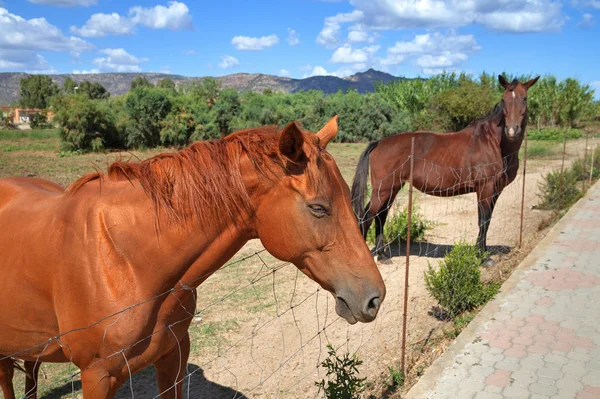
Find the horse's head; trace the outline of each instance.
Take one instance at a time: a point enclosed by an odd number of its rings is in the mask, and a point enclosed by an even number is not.
[[[526,123],[527,115],[527,91],[540,77],[521,83],[516,79],[509,83],[502,75],[499,75],[499,82],[505,89],[502,98],[503,109],[505,120],[505,128],[504,134],[509,141],[514,141],[522,137],[523,132],[522,127]]]
[[[287,172],[273,183],[262,197],[256,209],[256,231],[266,249],[279,259],[292,262],[305,274],[334,296],[338,314],[352,324],[358,321],[369,322],[375,318],[386,293],[384,282],[357,225],[351,205],[349,190],[334,160],[325,148],[337,133],[337,115],[316,135],[303,132],[292,122],[279,133],[279,154],[286,166]]]

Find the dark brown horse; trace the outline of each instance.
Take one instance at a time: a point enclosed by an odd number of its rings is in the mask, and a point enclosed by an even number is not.
[[[495,204],[503,189],[515,179],[519,164],[518,153],[523,139],[527,121],[527,91],[537,81],[539,77],[524,83],[506,81],[503,76],[499,76],[499,82],[505,89],[501,101],[488,116],[474,121],[461,131],[452,133],[411,132],[401,133],[370,143],[360,157],[352,187],[353,207],[365,239],[374,218],[376,225],[376,253],[382,258],[390,258],[390,248],[384,244],[383,235],[384,225],[390,208],[398,192],[409,179],[410,167],[411,141],[415,138],[414,172],[413,177],[414,187],[427,194],[446,197],[476,192],[478,201],[479,231],[477,242],[482,251],[486,251],[486,237]],[[368,173],[371,169],[372,195],[365,208]]]
[[[198,143],[175,153],[160,154],[141,162],[111,164],[107,175],[96,173],[84,176],[66,189],[42,179],[22,178],[0,179],[0,359],[0,384],[6,399],[14,399],[10,378],[15,368],[11,357],[31,362],[72,362],[80,368],[84,399],[112,398],[129,376],[154,364],[162,398],[180,398],[190,346],[188,331],[196,306],[196,288],[227,261],[250,239],[259,238],[267,250],[280,260],[289,261],[335,297],[337,313],[350,323],[373,321],[385,296],[385,285],[354,220],[349,191],[336,164],[325,148],[337,132],[337,116],[315,135],[300,131],[293,122],[282,130],[262,128],[240,131],[218,141]]]

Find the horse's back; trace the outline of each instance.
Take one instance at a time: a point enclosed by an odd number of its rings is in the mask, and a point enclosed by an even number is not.
[[[54,196],[64,193],[64,188],[57,184],[44,179],[25,177],[0,178],[0,210],[7,204],[15,200],[20,197],[24,197],[39,196],[44,197],[45,195]]]

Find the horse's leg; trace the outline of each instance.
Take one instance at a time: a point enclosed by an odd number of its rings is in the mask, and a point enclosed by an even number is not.
[[[386,207],[380,211],[375,218],[376,240],[376,252],[379,256],[379,260],[384,260],[388,259],[392,257],[390,246],[385,244],[384,237],[384,228],[389,211],[389,207]]]
[[[500,193],[496,193],[492,184],[491,187],[487,186],[482,190],[478,192],[478,210],[479,232],[477,244],[482,253],[487,251],[487,235],[493,212],[496,202]],[[494,263],[489,256],[483,264],[487,266],[493,266]]]
[[[39,370],[41,366],[41,362],[37,361],[38,362],[32,361],[25,361],[26,381],[25,396],[29,399],[37,399],[37,388],[38,376]]]
[[[182,399],[183,385],[187,372],[187,366],[190,350],[190,341],[189,334],[186,334],[177,345],[163,356],[154,364],[156,371],[158,387],[161,399]]]
[[[390,246],[385,244],[384,237],[384,228],[388,214],[398,192],[399,192],[403,185],[399,184],[400,185],[393,185],[386,190],[378,193],[377,198],[372,197],[372,202],[375,206],[376,213],[374,213],[376,236],[376,252],[380,260],[385,260],[392,257]]]
[[[82,372],[81,377],[83,397],[85,399],[113,399],[123,383],[113,376],[111,376],[109,372],[97,366],[88,369]]]
[[[12,358],[8,358],[0,361],[0,387],[2,390],[5,399],[15,399],[15,395],[12,381],[14,374],[14,366]]]

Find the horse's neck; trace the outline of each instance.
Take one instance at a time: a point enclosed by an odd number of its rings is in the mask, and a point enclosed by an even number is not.
[[[182,225],[174,225],[166,222],[166,216],[159,211],[158,224],[152,209],[152,204],[140,187],[124,191],[116,188],[110,189],[106,184],[102,189],[102,203],[118,203],[119,206],[102,207],[99,230],[101,231],[99,240],[104,240],[108,252],[118,254],[119,258],[111,257],[110,261],[126,264],[114,266],[129,267],[139,284],[154,292],[171,288],[180,281],[186,285],[194,287],[198,285],[209,275],[219,268],[239,250],[254,235],[249,228],[249,219],[242,215],[237,222],[225,218],[210,225],[200,226],[192,220]]]

